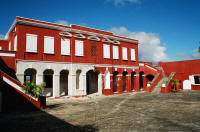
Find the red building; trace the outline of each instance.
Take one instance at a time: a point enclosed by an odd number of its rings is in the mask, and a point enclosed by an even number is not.
[[[138,55],[138,40],[117,36],[110,32],[74,25],[67,26],[46,22],[19,17],[17,17],[6,35],[5,40],[0,40],[0,54],[1,58],[8,66],[16,71],[17,79],[22,83],[25,81],[32,81],[38,84],[44,82],[46,83],[44,95],[56,97],[68,95],[69,96],[80,96],[95,93],[108,95],[116,93],[138,91],[142,89],[147,90],[147,81],[152,81],[155,75],[157,70],[147,63],[141,63],[139,66]],[[147,74],[151,75],[149,78]]]

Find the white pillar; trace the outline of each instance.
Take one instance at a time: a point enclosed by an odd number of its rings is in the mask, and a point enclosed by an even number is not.
[[[87,78],[86,73],[82,73],[82,75],[80,79],[81,80],[79,86],[82,86],[80,87],[83,92],[84,95],[88,94],[85,92],[87,92],[86,88],[87,90],[86,78],[86,76]]]
[[[19,81],[23,84],[24,82],[24,74],[17,74],[17,77]]]
[[[43,75],[41,74],[36,74],[36,84],[39,85],[42,83],[43,83]]]
[[[102,94],[102,76],[101,72],[98,76],[98,92],[101,96]],[[109,75],[109,77],[110,77],[110,76]]]
[[[59,97],[60,93],[60,75],[58,74],[54,74],[53,77],[53,97]]]

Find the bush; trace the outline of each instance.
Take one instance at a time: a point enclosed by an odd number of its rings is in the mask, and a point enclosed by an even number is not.
[[[43,84],[39,85],[37,85],[33,82],[24,82],[23,86],[23,90],[24,89],[26,94],[31,95],[37,98],[43,93],[44,89],[44,88]]]

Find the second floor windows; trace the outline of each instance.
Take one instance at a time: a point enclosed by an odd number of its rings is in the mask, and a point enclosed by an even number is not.
[[[123,47],[122,50],[122,59],[124,60],[128,60],[127,53],[127,48]]]
[[[45,36],[44,39],[44,53],[50,54],[54,54],[54,37]]]
[[[131,49],[131,61],[135,61],[136,60],[135,55],[135,49]]]
[[[17,36],[15,36],[14,41],[14,51],[17,51]]]
[[[76,40],[75,41],[75,55],[78,56],[84,56],[83,42],[84,41]]]
[[[61,55],[70,55],[70,39],[62,39],[61,37]]]
[[[108,58],[110,58],[110,45],[108,45],[104,44],[103,47],[103,52],[104,58],[110,59]]]
[[[29,34],[27,34],[26,37],[26,52],[37,52],[37,35]]]
[[[119,59],[119,53],[118,46],[113,46],[113,59]]]

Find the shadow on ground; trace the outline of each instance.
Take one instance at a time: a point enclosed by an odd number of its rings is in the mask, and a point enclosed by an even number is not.
[[[28,111],[29,110],[22,111],[24,110],[17,110],[17,111],[5,113],[0,113],[0,128],[1,132],[94,132],[99,130],[91,125],[81,126],[76,126],[64,121],[65,120],[60,119],[45,112],[40,110]]]

